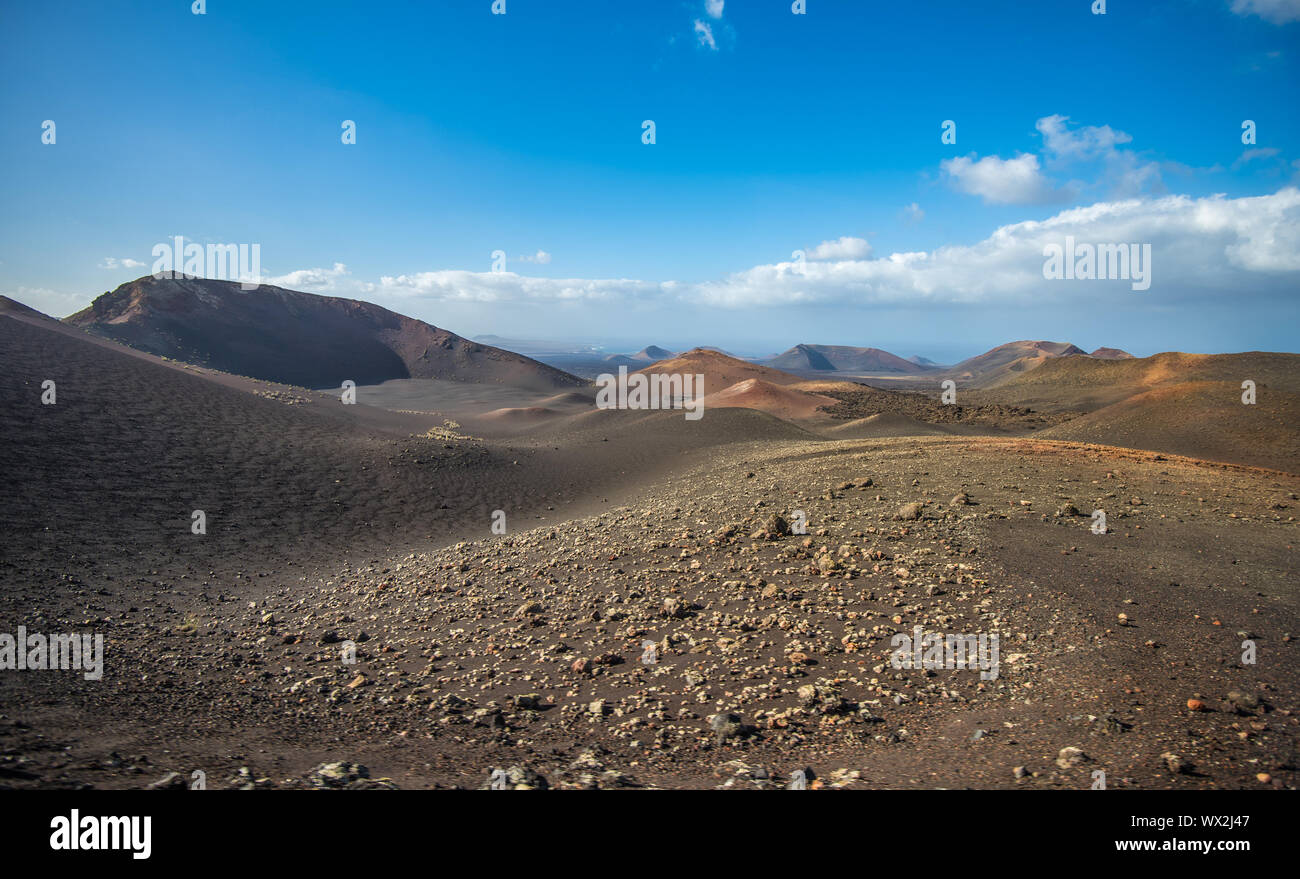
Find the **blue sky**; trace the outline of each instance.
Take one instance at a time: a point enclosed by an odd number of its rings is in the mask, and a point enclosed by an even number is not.
[[[711,344],[758,354],[804,342],[869,345],[951,361],[1014,338],[1047,338],[1134,351],[1300,350],[1300,120],[1300,0],[1109,0],[1105,16],[1091,12],[1092,1],[883,3],[810,0],[800,16],[783,0],[693,0],[613,3],[506,0],[506,15],[492,15],[491,0],[437,3],[211,2],[196,16],[187,2],[2,3],[0,178],[6,208],[0,221],[0,292],[61,316],[153,267],[152,247],[178,234],[201,243],[259,243],[264,278],[301,290],[368,299],[461,333],[594,341],[618,346]],[[1152,244],[1151,289],[1136,293],[1127,282],[1044,280],[1043,244],[1070,234],[1082,241]],[[357,122],[356,144],[340,143],[342,120]],[[956,122],[956,144],[941,143],[943,120]],[[42,144],[42,121],[56,122],[56,143]],[[1256,144],[1241,143],[1245,119],[1256,122]],[[655,121],[655,144],[642,143],[642,121]],[[506,253],[506,272],[491,272],[495,250]]]

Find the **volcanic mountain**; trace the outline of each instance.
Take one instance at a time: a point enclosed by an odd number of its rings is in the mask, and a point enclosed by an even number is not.
[[[821,407],[832,406],[838,402],[834,398],[801,390],[785,385],[780,385],[757,378],[751,378],[710,394],[704,400],[706,408],[746,408],[755,409],[786,419],[806,419],[815,417]]]
[[[405,378],[430,378],[544,389],[583,385],[582,379],[518,354],[468,340],[448,331],[366,302],[300,292],[267,285],[245,292],[237,282],[200,279],[158,279],[147,275],[96,298],[89,307],[65,319],[66,323],[151,353],[232,373],[307,387],[337,387],[346,379],[364,385]]]
[[[827,380],[813,380],[733,357],[707,348],[697,348],[639,370],[641,374],[702,375],[706,408],[750,408],[784,419],[829,418],[818,411],[823,407],[834,405],[838,400],[823,393],[851,391],[862,387],[850,382]]]
[[[627,366],[634,369],[641,368],[645,362],[624,354],[612,354],[604,356],[601,362],[615,366]]]
[[[1027,406],[1048,411],[1064,409],[1091,412],[1157,388],[1192,383],[1224,383],[1236,389],[1229,395],[1235,402],[1241,396],[1243,380],[1251,380],[1260,388],[1270,388],[1294,394],[1300,393],[1300,354],[1253,352],[1214,355],[1165,352],[1142,358],[1117,358],[1075,357],[1049,359],[1033,371],[1014,376],[984,394],[989,398],[1005,405]]]
[[[604,362],[617,366],[624,365],[630,368],[642,368],[648,364],[654,363],[674,356],[675,353],[654,345],[650,345],[633,354],[611,354],[604,357]]]
[[[655,362],[671,358],[675,353],[655,345],[649,345],[629,357],[632,359],[643,362]]]
[[[795,385],[806,381],[802,377],[746,361],[706,348],[696,348],[666,360],[659,361],[638,371],[647,374],[699,374],[704,376],[705,394],[713,394],[738,383],[753,379],[758,379],[774,385]]]
[[[1300,460],[1300,355],[1262,352],[1213,355],[1167,352],[1144,358],[1063,357],[1050,359],[1030,372],[1019,374],[991,389],[975,392],[981,400],[1049,412],[1066,410],[1088,413],[1041,431],[1039,437],[1130,447],[1297,472]],[[1246,380],[1254,390],[1254,403],[1243,402]]]
[[[928,371],[926,367],[899,357],[881,349],[845,346],[800,344],[765,362],[765,365],[779,369],[831,371],[848,371],[864,373],[885,373],[918,374]]]
[[[1039,366],[1046,360],[1073,354],[1086,354],[1083,350],[1069,343],[1042,341],[1017,341],[1000,345],[983,354],[969,358],[951,368],[946,375],[969,384],[988,387]]]

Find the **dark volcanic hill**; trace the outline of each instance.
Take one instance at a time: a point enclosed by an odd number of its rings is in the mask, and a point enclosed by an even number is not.
[[[764,365],[778,369],[841,371],[880,373],[918,374],[928,372],[927,368],[899,357],[881,349],[844,346],[800,344],[765,362]]]
[[[237,374],[313,388],[337,387],[346,379],[364,385],[405,378],[428,378],[544,389],[586,384],[582,379],[518,354],[468,340],[446,330],[366,302],[311,294],[265,285],[247,292],[236,282],[201,279],[158,279],[147,275],[96,298],[89,307],[65,319],[67,323],[148,352]]]
[[[673,357],[675,353],[655,345],[649,345],[629,357],[633,360],[643,362],[655,362]]]
[[[57,320],[39,311],[6,296],[0,295],[0,314],[14,314],[36,319],[57,322]]]

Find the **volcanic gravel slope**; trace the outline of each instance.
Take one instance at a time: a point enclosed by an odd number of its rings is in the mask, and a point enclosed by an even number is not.
[[[98,685],[50,675],[6,687],[5,769],[13,785],[140,786],[170,771],[204,770],[214,785],[307,786],[368,766],[369,785],[482,787],[493,768],[508,769],[510,782],[532,786],[778,787],[796,769],[828,787],[1087,787],[1101,768],[1111,787],[1295,787],[1296,722],[1295,478],[1080,445],[930,438],[860,442],[736,445],[601,515],[425,552],[360,555],[336,567],[251,565],[241,576],[188,589],[164,577],[145,595],[116,582],[64,584],[73,602],[32,613],[45,627],[88,626],[108,632],[109,670]],[[976,671],[896,671],[888,665],[891,635],[918,625],[928,632],[1001,634],[1000,675],[985,683]],[[805,512],[810,534],[778,536],[772,513]],[[1108,509],[1111,533],[1096,535],[1068,506]],[[1259,664],[1243,667],[1239,645],[1247,636],[1258,644]],[[340,641],[357,641],[357,663],[341,662]],[[655,664],[641,662],[646,640],[657,642]]]
[[[817,786],[1085,788],[1104,770],[1108,787],[1296,787],[1295,516],[1300,478],[1279,472],[1078,443],[963,436],[828,441],[763,413],[722,408],[693,423],[676,413],[593,412],[511,442],[468,439],[422,415],[407,421],[275,392],[262,396],[51,330],[0,317],[0,456],[7,491],[0,509],[0,632],[98,632],[105,636],[104,679],[90,682],[74,671],[0,671],[0,785],[15,787],[174,787],[201,769],[212,787],[483,787],[500,767],[508,784],[535,787],[780,787],[799,769]],[[999,634],[999,671],[893,669],[891,637],[915,628],[942,634]],[[209,505],[210,528],[201,539],[187,528],[198,495]],[[59,404],[38,404],[43,377],[58,377]],[[507,512],[507,534],[489,531],[493,508]],[[1109,533],[1092,534],[1092,510],[1106,512]],[[776,516],[807,523],[808,534],[788,534]],[[1243,663],[1243,641],[1257,645],[1257,663]]]

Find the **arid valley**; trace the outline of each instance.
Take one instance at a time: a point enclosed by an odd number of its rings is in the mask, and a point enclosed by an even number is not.
[[[142,277],[61,322],[7,299],[0,310],[1,619],[31,631],[103,634],[102,679],[55,671],[0,675],[0,786],[12,788],[184,788],[199,770],[212,788],[787,788],[795,776],[812,788],[1091,788],[1100,769],[1109,788],[1295,788],[1300,734],[1296,513],[1300,503],[1300,354],[1088,354],[1066,342],[1014,342],[952,367],[914,363],[875,349],[804,345],[761,363],[706,349],[610,357],[610,372],[702,375],[703,415],[598,408],[593,380],[364,303],[266,287],[247,294],[231,282]],[[922,632],[998,635],[994,669],[897,667],[894,636]]]

